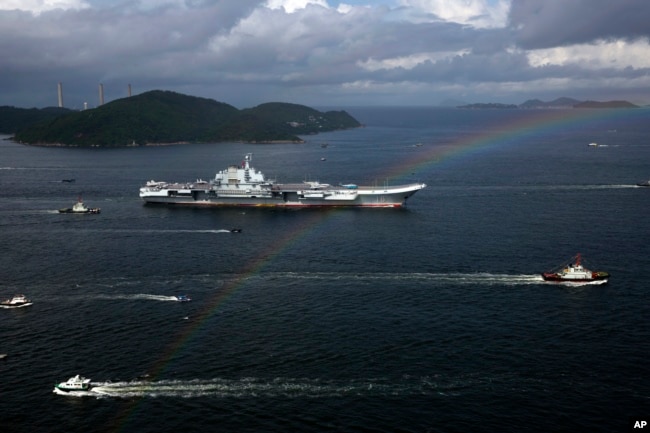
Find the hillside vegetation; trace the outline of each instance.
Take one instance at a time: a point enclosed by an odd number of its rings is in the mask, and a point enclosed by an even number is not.
[[[106,147],[191,142],[244,141],[248,142],[301,141],[299,135],[356,127],[361,124],[344,111],[323,113],[305,106],[285,103],[267,103],[251,109],[240,110],[228,104],[209,99],[190,96],[168,91],[155,90],[135,96],[116,100],[94,109],[66,113],[21,127],[15,131],[14,141],[29,144],[75,146],[99,146]]]
[[[27,109],[22,109],[10,106],[0,106],[0,133],[12,134],[33,124],[46,121],[51,120],[62,115],[71,113],[72,111],[66,108],[50,107],[39,109],[35,108]]]

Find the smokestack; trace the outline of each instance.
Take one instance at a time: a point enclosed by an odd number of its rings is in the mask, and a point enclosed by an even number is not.
[[[62,88],[62,84],[60,81],[58,84],[58,107],[61,108],[63,107],[63,101]]]
[[[103,84],[100,83],[99,86],[99,104],[100,106],[104,104],[104,95]]]
[[[131,97],[132,96],[131,85],[132,84],[128,84],[128,97]]]

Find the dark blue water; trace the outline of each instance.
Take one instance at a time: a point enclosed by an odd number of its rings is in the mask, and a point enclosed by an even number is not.
[[[207,144],[106,150],[26,147],[9,142],[0,143],[0,239],[1,243],[0,296],[23,293],[35,301],[33,307],[0,311],[0,352],[9,354],[0,364],[0,425],[3,432],[235,432],[306,432],[625,431],[629,417],[648,414],[650,368],[645,360],[650,347],[648,229],[649,190],[634,184],[650,177],[650,113],[644,110],[543,127],[542,112],[361,108],[349,110],[366,128],[312,136],[302,145]],[[267,209],[183,209],[143,206],[137,188],[149,179],[189,181],[210,176],[253,151],[253,166],[279,181],[374,182],[423,181],[429,185],[410,199],[408,209],[271,210]],[[542,283],[538,275],[580,252],[588,264],[613,275],[608,285],[563,286]],[[52,393],[53,384],[76,374],[90,377],[101,393],[63,397]],[[88,206],[102,208],[101,215],[59,215],[56,209],[71,206],[80,195]],[[539,127],[498,138],[510,125],[537,116]],[[174,294],[189,294],[193,302],[173,302]],[[244,229],[238,234],[224,232],[234,226]]]

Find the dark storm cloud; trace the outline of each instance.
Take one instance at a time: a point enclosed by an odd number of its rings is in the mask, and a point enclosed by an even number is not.
[[[638,0],[521,0],[512,2],[509,19],[511,27],[515,30],[517,44],[523,48],[544,48],[591,42],[602,39],[622,39],[631,40],[650,37],[650,1]]]
[[[311,104],[370,104],[378,93],[383,99],[403,103],[425,103],[452,97],[459,89],[482,100],[490,100],[490,91],[521,103],[533,89],[548,90],[550,100],[581,88],[586,92],[615,87],[634,95],[647,95],[650,58],[648,44],[638,37],[644,35],[648,7],[641,0],[616,2],[527,0],[514,2],[506,25],[504,0],[499,0],[501,15],[488,25],[472,25],[476,20],[461,21],[443,20],[443,8],[452,5],[454,14],[468,5],[466,0],[432,1],[400,0],[400,7],[377,5],[348,7],[340,10],[318,4],[300,4],[300,0],[291,0],[292,10],[265,7],[266,1],[192,0],[145,0],[101,7],[102,0],[90,0],[90,7],[34,13],[16,10],[0,10],[0,105],[43,106],[56,104],[56,82],[63,82],[66,107],[96,106],[98,84],[103,83],[106,101],[125,96],[129,82],[136,94],[154,88],[208,97],[243,107],[273,100]],[[440,14],[434,16],[427,7],[435,3]],[[629,43],[602,45],[606,40]],[[560,46],[574,51],[553,51]]]

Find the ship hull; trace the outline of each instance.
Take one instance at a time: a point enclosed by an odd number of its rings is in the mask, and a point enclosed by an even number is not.
[[[406,200],[418,190],[414,191],[384,194],[360,195],[351,200],[341,200],[321,198],[300,198],[296,192],[285,192],[269,197],[223,197],[216,194],[201,192],[181,196],[172,194],[153,194],[141,193],[141,199],[148,204],[158,204],[203,207],[275,207],[292,208],[325,207],[363,207],[398,208],[406,205]]]
[[[252,154],[247,154],[241,166],[231,166],[217,173],[211,181],[198,180],[192,183],[174,183],[151,181],[140,189],[139,196],[146,204],[157,204],[202,207],[263,207],[286,208],[353,207],[396,208],[405,206],[408,198],[427,185],[420,183],[392,186],[359,186],[352,184],[335,186],[317,182],[290,183],[278,184],[265,178],[263,174],[250,166]]]
[[[596,271],[580,276],[568,275],[560,273],[549,272],[545,272],[541,274],[544,280],[550,282],[569,282],[580,283],[599,282],[606,283],[609,278],[609,273],[601,271]]]

